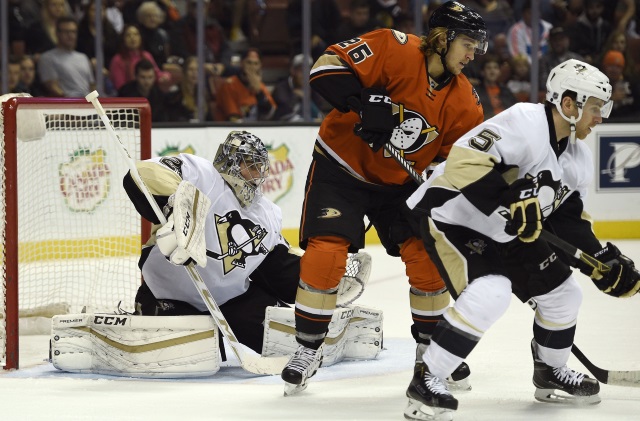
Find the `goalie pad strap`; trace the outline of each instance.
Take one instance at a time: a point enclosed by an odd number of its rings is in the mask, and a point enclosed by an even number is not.
[[[72,315],[61,315],[52,317],[51,336],[51,362],[59,370],[77,373],[88,373],[147,378],[174,378],[207,376],[216,373],[220,366],[218,331],[211,316],[145,316],[83,313]]]
[[[376,358],[382,349],[382,340],[383,336],[382,327],[383,315],[382,311],[374,308],[359,306],[349,306],[336,309],[329,325],[329,329],[324,341],[323,354],[323,366],[329,366],[346,359],[364,360]],[[271,307],[266,308],[262,356],[277,356],[293,354],[297,348],[294,309],[283,307]]]

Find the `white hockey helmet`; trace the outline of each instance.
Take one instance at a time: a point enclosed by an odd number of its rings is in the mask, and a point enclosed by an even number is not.
[[[219,147],[213,162],[215,168],[230,186],[242,207],[249,207],[261,193],[261,186],[269,174],[269,160],[268,153],[262,142],[257,136],[245,131],[232,131]]]
[[[561,116],[575,127],[575,123],[581,119],[584,105],[590,96],[600,99],[605,103],[601,110],[601,115],[604,119],[609,117],[613,104],[611,100],[612,89],[608,77],[595,67],[591,65],[575,59],[569,59],[552,69],[547,80],[546,87],[547,89],[546,100],[555,105]],[[561,109],[562,94],[566,91],[572,91],[577,94],[576,103],[578,110],[578,118],[565,116]]]

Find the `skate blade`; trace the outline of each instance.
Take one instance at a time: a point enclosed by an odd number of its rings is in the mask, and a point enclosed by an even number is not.
[[[592,405],[600,403],[601,400],[598,394],[587,396],[576,396],[554,389],[536,389],[534,395],[535,399],[541,402],[571,405]]]
[[[284,396],[289,396],[294,395],[301,392],[307,388],[307,382],[304,382],[300,384],[296,384],[290,383],[285,382],[284,392]]]
[[[455,381],[450,378],[446,379],[448,387],[450,391],[469,391],[472,389],[470,381],[468,377],[457,381]]]
[[[433,421],[453,421],[453,410],[445,408],[432,407],[422,404],[420,401],[409,398],[409,402],[407,407],[404,412],[405,419],[422,421],[426,420]]]

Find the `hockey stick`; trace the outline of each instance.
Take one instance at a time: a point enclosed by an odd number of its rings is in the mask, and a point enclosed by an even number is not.
[[[235,355],[243,369],[255,374],[265,374],[269,375],[280,374],[288,361],[289,357],[266,357],[249,355],[243,350],[243,346],[237,339],[205,283],[193,263],[184,266],[219,329],[227,339]],[[166,224],[167,220],[139,174],[135,162],[117,134],[98,99],[98,91],[93,91],[84,98],[93,105],[111,138],[116,142],[129,167],[132,176],[145,196],[161,224]]]
[[[602,369],[591,362],[574,343],[571,350],[576,357],[600,383],[628,387],[640,387],[640,370],[630,371],[619,371]],[[546,230],[542,230],[540,237],[550,243],[592,267],[602,271],[607,271],[611,269],[606,265],[563,240]],[[384,148],[394,159],[396,162],[402,166],[418,185],[423,184],[425,180],[421,176],[400,153],[395,147],[388,143],[384,143]],[[537,302],[532,298],[526,303],[535,311],[537,307]]]

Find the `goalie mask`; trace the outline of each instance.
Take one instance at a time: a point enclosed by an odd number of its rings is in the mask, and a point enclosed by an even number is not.
[[[447,51],[451,42],[459,35],[465,35],[479,42],[474,53],[481,55],[486,53],[488,47],[487,32],[486,26],[482,17],[476,12],[462,4],[455,1],[448,1],[433,12],[429,20],[429,30],[439,27],[447,28]]]
[[[261,186],[269,174],[269,160],[267,151],[262,142],[258,137],[245,131],[232,131],[218,149],[213,164],[216,169],[232,189],[242,207],[249,207],[261,193]]]
[[[600,111],[602,118],[609,118],[613,103],[610,99],[612,92],[612,86],[610,85],[608,77],[595,67],[578,60],[570,59],[553,68],[547,80],[546,86],[547,90],[546,99],[549,103],[554,104],[562,117],[571,124],[571,141],[575,143],[575,128],[576,122],[580,120],[583,112],[583,108],[589,97],[595,97],[605,102]],[[578,111],[578,117],[567,117],[562,111],[561,107],[562,97],[565,91],[572,91],[576,93],[576,104]]]

